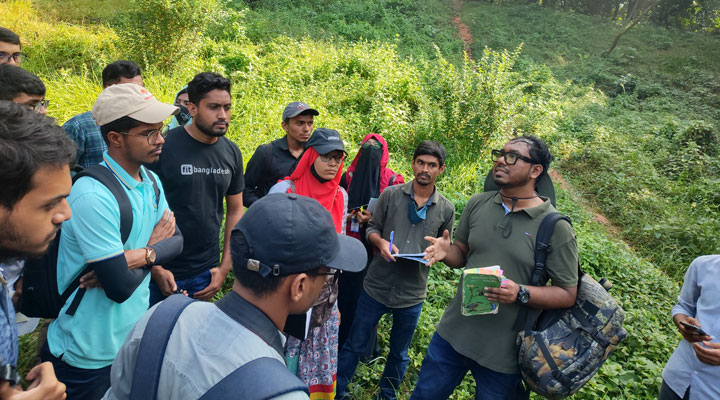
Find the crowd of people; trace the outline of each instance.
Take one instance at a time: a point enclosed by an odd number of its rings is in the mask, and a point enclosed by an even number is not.
[[[500,288],[485,288],[486,298],[502,306],[496,314],[469,316],[461,314],[461,281],[428,346],[411,399],[447,399],[470,370],[476,383],[475,399],[515,399],[523,396],[514,323],[521,308],[560,309],[574,304],[578,285],[578,253],[575,232],[567,221],[558,222],[546,262],[548,286],[530,286],[534,262],[535,235],[544,216],[556,211],[550,198],[537,192],[553,158],[545,142],[534,136],[515,137],[493,152],[492,189],[470,197],[455,227],[455,207],[435,186],[446,168],[446,151],[440,142],[429,140],[418,143],[412,156],[410,182],[387,167],[390,155],[386,138],[378,134],[366,134],[351,165],[343,172],[348,152],[338,130],[313,126],[319,112],[300,100],[286,105],[279,119],[284,136],[256,148],[245,169],[240,148],[226,136],[232,116],[231,80],[216,73],[200,72],[178,92],[173,105],[160,102],[144,87],[141,68],[132,61],[115,61],[102,71],[102,88],[91,110],[71,118],[62,125],[44,115],[48,107],[43,80],[23,69],[20,37],[0,27],[0,374],[0,399],[196,399],[201,398],[349,399],[356,366],[374,353],[379,318],[392,315],[388,352],[376,397],[395,400],[409,362],[408,351],[427,296],[430,268],[440,261],[452,269],[501,265],[506,279]],[[691,264],[673,319],[684,338],[663,374],[662,399],[720,398],[720,391],[711,379],[720,377],[720,345],[710,340],[720,333],[717,315],[720,257],[709,255]],[[71,289],[55,319],[44,318],[38,337],[39,363],[22,379],[18,373],[18,324],[22,319],[23,260],[41,257],[57,242],[56,282],[59,294]],[[218,294],[232,269],[232,289],[220,299]]]

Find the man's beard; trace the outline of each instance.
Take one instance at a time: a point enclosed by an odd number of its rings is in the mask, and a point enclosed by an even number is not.
[[[41,253],[26,250],[31,247],[27,240],[23,238],[14,226],[9,222],[9,217],[5,217],[0,220],[0,262],[4,262],[10,260],[32,258],[40,257],[46,253],[49,246],[46,246]],[[46,240],[49,243],[52,236],[56,231],[53,231]]]
[[[196,117],[196,125],[199,130],[208,136],[219,137],[223,136],[227,133],[227,129],[221,132],[218,132],[212,129],[212,127],[216,121],[210,125],[206,124],[200,119]],[[229,127],[229,122],[225,125]]]

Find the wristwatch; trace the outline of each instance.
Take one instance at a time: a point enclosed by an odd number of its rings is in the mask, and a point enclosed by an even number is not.
[[[517,301],[522,304],[526,304],[529,302],[530,298],[530,293],[528,289],[523,285],[519,285],[519,290],[517,296]]]
[[[156,260],[156,254],[153,248],[149,247],[145,247],[146,253],[145,260],[146,258],[146,266],[153,266]]]

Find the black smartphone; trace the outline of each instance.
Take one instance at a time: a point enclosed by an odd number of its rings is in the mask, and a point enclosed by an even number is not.
[[[349,208],[348,207],[348,212],[357,211],[358,211],[362,208],[364,208],[368,207],[368,204],[365,204],[365,205]]]
[[[708,334],[703,330],[699,327],[693,324],[684,321],[679,322],[685,327],[691,330],[695,331],[696,334],[704,336],[711,336]]]

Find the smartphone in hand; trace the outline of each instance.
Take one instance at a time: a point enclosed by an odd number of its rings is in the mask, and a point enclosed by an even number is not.
[[[711,336],[708,334],[698,326],[695,325],[684,321],[679,322],[686,328],[691,330],[695,332],[695,334],[703,336]]]

